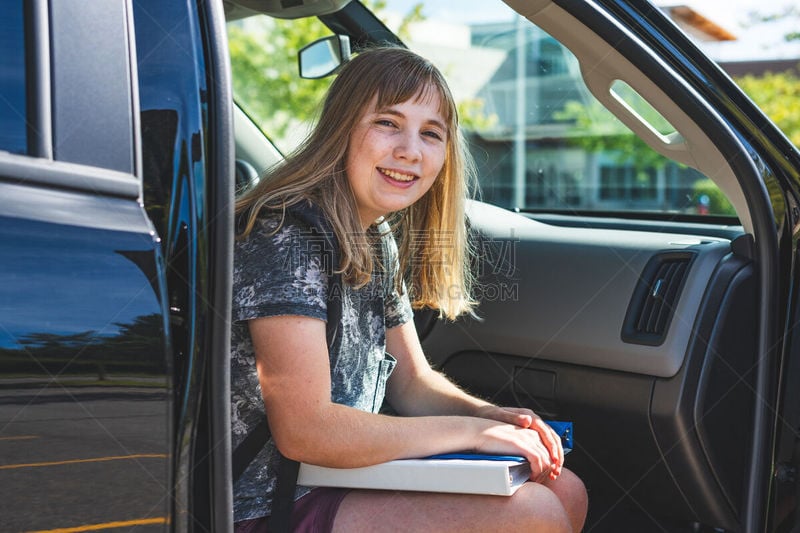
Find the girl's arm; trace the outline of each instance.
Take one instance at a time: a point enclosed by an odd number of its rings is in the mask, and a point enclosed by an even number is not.
[[[286,457],[309,463],[340,468],[364,466],[399,458],[418,457],[458,450],[474,450],[485,453],[515,454],[524,456],[530,460],[534,471],[549,472],[553,464],[537,433],[521,427],[483,418],[468,416],[429,416],[395,417],[369,413],[331,402],[330,372],[323,320],[300,316],[276,316],[248,321],[256,355],[256,364],[271,432],[279,449]]]
[[[423,352],[413,321],[409,322],[386,331],[387,351],[397,359],[398,363],[387,384],[387,398],[395,410],[406,416],[441,415],[451,415],[474,416],[503,422],[536,431],[547,448],[556,467],[555,475],[560,471],[564,458],[560,438],[539,416],[529,409],[508,407],[499,407],[470,395],[459,388],[445,376],[431,368]]]

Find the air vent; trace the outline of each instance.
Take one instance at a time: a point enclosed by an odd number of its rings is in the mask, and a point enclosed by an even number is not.
[[[680,296],[694,254],[690,252],[667,252],[653,257],[646,266],[639,280],[628,308],[622,332],[622,340],[631,343],[650,345],[659,345],[663,343]]]

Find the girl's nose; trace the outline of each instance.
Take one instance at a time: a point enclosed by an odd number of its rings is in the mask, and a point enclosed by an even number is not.
[[[394,149],[393,155],[398,159],[402,159],[410,161],[417,161],[422,157],[421,142],[422,142],[418,135],[404,132],[402,135],[397,137],[397,143]]]

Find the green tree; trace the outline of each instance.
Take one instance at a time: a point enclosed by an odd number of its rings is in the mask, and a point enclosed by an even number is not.
[[[463,129],[476,132],[484,131],[492,129],[498,123],[498,118],[496,114],[487,114],[485,111],[485,100],[478,98],[467,99],[457,102],[457,106],[460,123],[460,127]]]
[[[735,80],[744,91],[787,136],[795,146],[800,147],[800,78],[793,72],[773,73],[769,72],[761,76],[748,75]]]
[[[731,203],[714,182],[707,178],[696,181],[693,188],[693,205],[702,205],[701,197],[705,197],[709,214],[718,215],[736,215],[735,211]]]
[[[800,147],[800,78],[797,74],[800,70],[800,64],[792,71],[774,73],[770,72],[760,76],[748,75],[735,80],[748,95],[784,132],[794,145]],[[780,39],[787,42],[800,41],[800,32],[795,29],[800,21],[800,9],[795,2],[783,2],[783,6],[773,6],[766,10],[759,10],[749,13],[749,22],[745,26],[765,25],[783,21],[791,22],[784,29]],[[774,33],[780,35],[780,31]]]
[[[330,82],[330,78],[315,80],[300,79],[298,74],[296,54],[304,45],[331,33],[317,18],[293,20],[280,20],[267,17],[261,17],[248,22],[248,26],[230,25],[228,29],[234,93],[237,101],[252,118],[274,136],[273,140],[278,141],[284,137],[290,128],[311,118]]]

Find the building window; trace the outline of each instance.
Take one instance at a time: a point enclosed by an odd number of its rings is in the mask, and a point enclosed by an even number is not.
[[[561,44],[550,36],[545,35],[536,40],[532,45],[535,49],[538,45],[538,49],[534,56],[536,63],[535,75],[542,76],[548,76],[569,74],[568,56]]]
[[[657,184],[657,172],[655,168],[640,169],[630,166],[600,166],[600,185],[599,196],[600,200],[617,201],[648,202],[656,201],[658,197]]]

